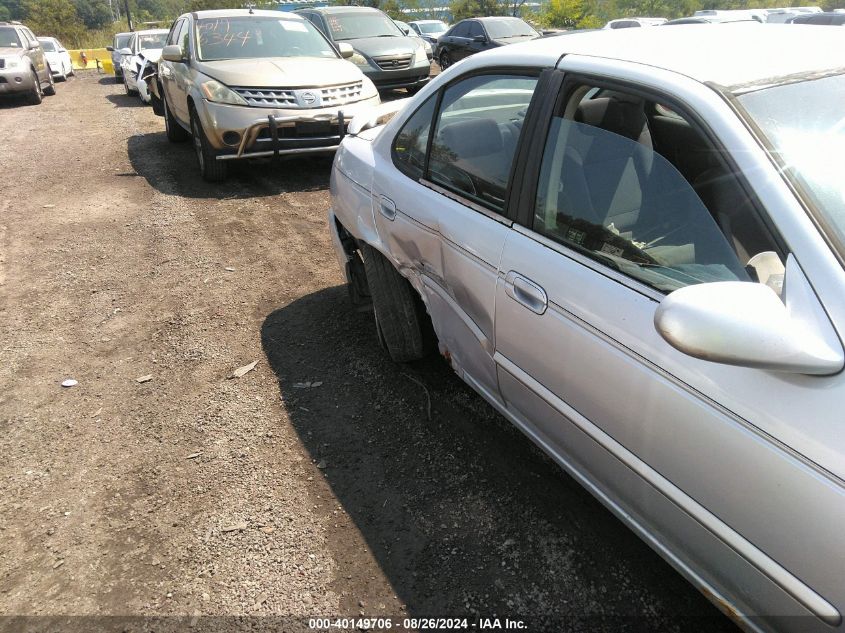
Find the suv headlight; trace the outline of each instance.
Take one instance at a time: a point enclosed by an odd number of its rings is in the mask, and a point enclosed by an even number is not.
[[[428,57],[425,48],[421,45],[416,48],[414,59],[414,64],[428,63]]]
[[[233,105],[240,105],[247,106],[248,104],[245,99],[221,83],[215,80],[209,80],[202,83],[200,87],[204,95],[208,101]]]
[[[11,58],[5,58],[5,67],[8,68],[14,68],[19,66],[20,64],[20,59],[17,57],[13,57]]]
[[[370,64],[364,56],[356,51],[348,60],[360,67],[365,68],[369,68]]]

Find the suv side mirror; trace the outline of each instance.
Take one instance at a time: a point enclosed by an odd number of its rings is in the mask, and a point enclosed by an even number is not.
[[[113,46],[107,46],[106,49],[109,52],[114,52],[114,50],[115,50]]]
[[[753,282],[713,282],[684,287],[673,292],[663,299],[656,311],[654,321],[656,329],[669,344],[689,356],[719,363],[777,371],[816,375],[830,375],[841,371],[845,362],[843,348],[830,322],[794,258],[789,255],[784,282],[785,304],[769,286]]]
[[[36,49],[41,47],[41,44],[37,41],[33,42],[30,42],[28,46],[29,49]]]
[[[472,38],[472,41],[480,43],[484,43],[488,41],[486,36],[482,34],[481,35],[477,35]]]
[[[338,51],[342,58],[346,59],[351,58],[354,54],[354,48],[349,44],[345,42],[340,42],[336,45],[338,46]]]
[[[126,47],[119,50],[119,53],[124,56],[131,56],[132,52],[130,48]]]
[[[186,57],[182,48],[180,45],[169,45],[162,48],[161,58],[167,61],[180,63],[186,61]]]

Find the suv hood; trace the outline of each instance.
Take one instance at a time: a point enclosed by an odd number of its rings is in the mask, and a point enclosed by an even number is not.
[[[24,53],[24,49],[19,48],[15,47],[0,47],[0,57],[7,57],[20,56]]]
[[[381,37],[363,38],[344,40],[341,41],[348,43],[357,51],[369,57],[375,56],[405,54],[413,54],[421,44],[418,38],[414,38],[402,35],[394,37]]]
[[[337,58],[311,58],[300,57],[296,58],[235,59],[196,63],[195,67],[201,72],[229,86],[248,87],[315,87],[349,83],[363,79],[363,74],[353,63]]]

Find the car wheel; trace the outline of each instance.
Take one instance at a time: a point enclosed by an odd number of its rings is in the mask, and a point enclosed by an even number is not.
[[[128,80],[126,77],[125,72],[124,74],[123,81],[126,95],[132,96],[133,95],[138,94],[138,91],[134,89],[131,89],[128,84]]]
[[[189,136],[188,132],[177,122],[170,110],[165,97],[162,93],[162,105],[164,113],[166,135],[169,141],[174,143],[179,142],[183,142],[187,140]]]
[[[27,99],[30,104],[35,105],[41,104],[43,99],[43,94],[39,78],[38,78],[37,74],[33,69],[32,73],[33,77],[33,89],[28,95]]]
[[[208,182],[220,182],[226,179],[227,172],[227,166],[226,162],[217,160],[215,151],[208,141],[203,129],[197,113],[192,108],[191,113],[191,127],[193,142],[199,165],[201,174],[203,179]]]
[[[51,69],[47,66],[48,86],[43,90],[43,94],[48,96],[52,96],[56,94],[55,86],[53,77]]]
[[[362,245],[361,251],[373,304],[377,335],[380,344],[395,362],[406,362],[423,358],[433,350],[434,339],[429,320],[422,302],[410,284],[381,253],[367,245]]]
[[[66,82],[67,80],[67,73],[63,71],[59,77],[58,78],[59,81],[62,82]]]
[[[452,63],[452,61],[448,51],[444,50],[441,53],[438,59],[438,63],[441,69],[444,70],[449,67]]]

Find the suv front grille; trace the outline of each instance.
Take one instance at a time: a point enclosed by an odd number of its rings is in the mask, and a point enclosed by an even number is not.
[[[406,69],[410,66],[413,55],[409,54],[402,55],[394,55],[373,57],[373,60],[377,63],[379,67],[385,70],[399,70]]]
[[[233,87],[232,89],[247,101],[250,106],[274,108],[281,107],[298,107],[294,93],[292,90],[269,88],[243,88]]]
[[[363,89],[363,80],[355,82],[327,87],[310,89],[298,89],[235,87],[231,88],[248,102],[249,106],[272,108],[301,108],[328,107],[340,105],[361,99]],[[308,105],[298,101],[297,94],[302,92],[319,93],[321,100],[320,105]]]

